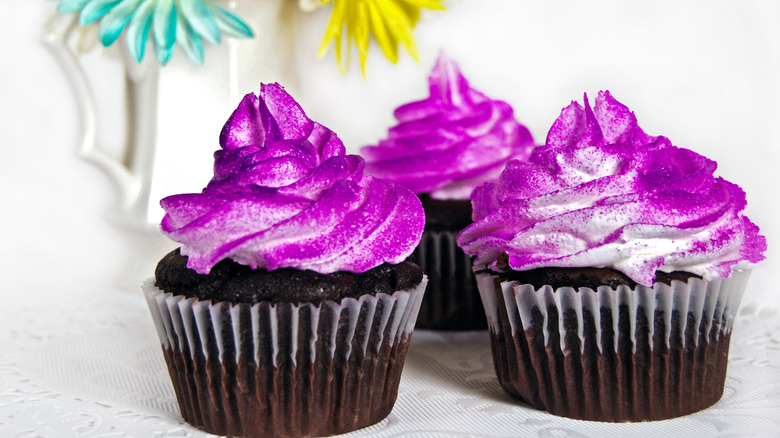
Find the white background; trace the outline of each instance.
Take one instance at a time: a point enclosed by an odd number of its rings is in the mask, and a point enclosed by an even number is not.
[[[777,280],[778,205],[780,129],[780,3],[773,1],[584,1],[450,0],[448,11],[424,13],[415,33],[421,54],[418,64],[402,51],[398,65],[390,65],[375,45],[370,49],[367,78],[362,78],[355,62],[347,76],[337,72],[332,50],[320,61],[316,56],[330,8],[310,14],[299,12],[290,24],[296,28],[295,71],[287,86],[311,117],[338,132],[351,152],[382,137],[393,121],[392,110],[401,103],[427,96],[427,76],[440,50],[459,63],[473,87],[513,105],[517,118],[529,127],[538,141],[544,140],[548,127],[567,103],[606,88],[634,111],[646,133],[667,136],[678,146],[690,148],[719,162],[718,174],[742,186],[748,194],[748,215],[769,239],[768,261],[754,275],[754,283],[770,289],[768,298],[779,302]],[[14,290],[23,289],[29,279],[11,275],[32,265],[48,272],[36,280],[57,288],[65,275],[72,281],[110,281],[118,275],[127,249],[120,230],[103,220],[117,209],[117,192],[105,174],[76,157],[78,112],[72,93],[58,66],[40,41],[43,26],[57,2],[32,0],[0,2],[0,44],[3,62],[0,71],[0,183],[1,225],[0,264]],[[207,151],[216,149],[216,135],[227,114],[213,116],[213,138],[203,146]],[[242,94],[259,90],[259,86],[238,91]]]
[[[399,104],[427,97],[427,76],[440,50],[458,63],[473,87],[513,105],[517,117],[541,141],[562,107],[605,88],[633,110],[647,134],[668,136],[675,145],[690,148],[719,162],[718,174],[744,188],[748,195],[747,214],[768,238],[767,261],[755,270],[745,298],[772,311],[762,314],[776,321],[780,298],[780,264],[777,260],[780,176],[780,2],[769,0],[697,1],[449,0],[447,11],[425,13],[415,32],[421,55],[419,64],[402,51],[398,65],[390,65],[375,45],[370,49],[367,78],[361,77],[355,62],[348,75],[338,74],[331,50],[322,61],[315,58],[330,8],[306,15],[300,11],[289,23],[295,28],[294,73],[282,83],[300,101],[309,116],[336,131],[353,154],[363,145],[377,141],[393,123],[392,110]],[[68,82],[41,42],[42,27],[56,7],[56,2],[40,0],[0,0],[0,265],[4,315],[55,299],[75,301],[114,292],[126,278],[135,247],[127,231],[108,220],[118,212],[118,190],[104,173],[76,156],[79,112]],[[237,102],[208,120],[212,137],[200,146],[207,151],[216,150],[218,130]],[[202,96],[203,110],[216,106],[203,90],[190,90],[195,97]],[[207,49],[206,62],[217,57],[213,48]],[[179,52],[171,65],[186,65]],[[258,86],[235,90],[239,94],[259,90]],[[236,98],[226,90],[221,94],[226,102]],[[116,80],[106,73],[104,89]],[[183,157],[183,167],[199,158]]]

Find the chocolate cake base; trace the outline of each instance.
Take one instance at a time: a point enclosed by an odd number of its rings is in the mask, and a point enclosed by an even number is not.
[[[312,304],[259,303],[252,305],[187,299],[162,292],[149,281],[143,287],[162,344],[162,348],[183,418],[192,425],[211,433],[237,437],[264,437],[268,438],[324,436],[345,433],[377,423],[390,414],[396,399],[402,370],[425,285],[424,281],[418,288],[393,294]]]
[[[469,200],[436,200],[422,194],[420,197],[426,214],[426,226],[419,245],[414,252],[414,260],[428,277],[429,282],[417,322],[417,328],[440,330],[483,330],[488,328],[472,268],[472,258],[457,246],[455,239],[458,233],[471,222],[471,204]]]
[[[722,396],[725,382],[731,329],[746,279],[735,279],[736,286],[723,282],[715,285],[696,278],[687,283],[682,281],[653,288],[608,288],[568,290],[520,285],[522,292],[512,286],[515,282],[502,282],[498,276],[479,274],[480,287],[489,315],[492,353],[496,374],[503,390],[534,407],[558,415],[575,419],[616,422],[663,420],[696,412],[715,404]]]
[[[582,352],[580,342],[571,339],[571,347],[564,351],[559,348],[559,338],[553,337],[545,347],[541,328],[534,328],[516,336],[505,336],[509,327],[505,327],[498,333],[491,332],[492,350],[494,365],[498,379],[505,391],[534,407],[561,416],[585,420],[616,422],[662,420],[697,412],[716,403],[722,396],[725,382],[730,334],[714,339],[713,333],[699,335],[702,339],[700,346],[689,345],[684,347],[677,343],[668,348],[661,342],[655,342],[656,348],[640,348],[633,352],[631,344],[626,341],[627,336],[619,337],[617,353],[608,344],[602,353],[597,350],[593,333],[586,341]],[[618,315],[621,330],[628,331],[627,317]],[[690,328],[680,335],[691,338],[697,335],[698,328]],[[604,327],[604,338],[612,337],[611,327]],[[557,315],[555,307],[549,307],[550,314]],[[564,314],[564,323],[572,318]],[[585,314],[586,320],[593,317]]]
[[[299,364],[288,358],[275,366],[270,358],[264,356],[259,363],[243,361],[219,361],[215,350],[208,359],[201,354],[192,359],[188,350],[162,349],[170,373],[182,416],[190,424],[213,434],[241,437],[313,437],[334,435],[352,431],[378,423],[389,415],[395,403],[402,369],[410,338],[405,338],[392,346],[387,344],[379,351],[363,355],[353,355],[344,361],[343,351],[328,359],[318,358],[313,362],[303,355]]]
[[[341,273],[329,274],[292,270],[252,270],[232,262],[222,263],[208,275],[202,275],[186,268],[186,258],[174,251],[158,264],[156,280],[150,279],[144,285],[144,291],[156,328],[183,418],[192,425],[216,435],[272,438],[325,436],[350,432],[379,422],[390,413],[396,400],[401,373],[427,280],[414,263],[381,266],[362,274]]]
[[[181,255],[178,247],[161,259],[155,270],[155,285],[166,292],[191,298],[252,304],[262,302],[303,303],[318,303],[329,300],[340,300],[344,298],[358,298],[366,294],[375,295],[381,293],[391,294],[396,291],[410,289],[422,282],[423,270],[415,264],[407,261],[395,265],[386,263],[362,273],[338,272],[323,274],[312,271],[289,268],[282,268],[274,270],[256,269],[225,259],[214,266],[208,274],[201,274],[187,267],[188,257]]]
[[[417,323],[417,328],[440,330],[483,330],[487,328],[487,323],[472,269],[472,259],[459,248],[455,241],[457,233],[450,231],[424,231],[420,243],[414,252],[414,260],[428,276],[429,282],[421,307]]]
[[[502,280],[508,280],[531,285],[538,289],[548,284],[554,289],[562,287],[571,287],[577,289],[581,287],[585,287],[596,290],[601,286],[606,286],[614,289],[622,285],[633,289],[637,286],[636,282],[622,272],[609,268],[587,268],[540,268],[524,271],[508,271],[497,275]],[[702,278],[689,272],[677,271],[670,272],[656,271],[655,282],[670,285],[673,280],[686,282],[691,278]]]

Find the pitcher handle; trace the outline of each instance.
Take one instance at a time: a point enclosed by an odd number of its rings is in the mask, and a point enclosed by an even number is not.
[[[80,115],[79,125],[78,154],[104,171],[120,190],[123,210],[131,217],[124,218],[147,223],[149,193],[152,179],[156,130],[156,115],[154,110],[143,112],[143,108],[156,109],[158,71],[154,63],[135,63],[121,44],[127,91],[128,136],[124,145],[124,160],[119,162],[101,149],[97,141],[97,105],[89,79],[80,61],[78,52],[68,42],[68,36],[78,26],[76,14],[61,14],[57,13],[49,20],[44,29],[43,42],[53,55],[66,76],[74,92]]]

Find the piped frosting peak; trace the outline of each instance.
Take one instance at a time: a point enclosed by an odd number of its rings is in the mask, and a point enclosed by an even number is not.
[[[399,263],[408,257],[419,242],[424,225],[424,215],[419,199],[408,189],[363,174],[364,162],[360,156],[347,155],[343,143],[332,131],[308,118],[298,103],[279,84],[263,84],[259,96],[247,94],[224,126],[220,135],[221,150],[215,152],[214,176],[202,193],[174,195],[160,201],[166,213],[161,230],[170,238],[182,244],[181,253],[189,257],[188,266],[200,273],[208,273],[215,264],[226,258],[254,268],[274,269],[288,267],[325,273],[340,271],[363,272],[386,262]]]
[[[438,60],[429,78],[430,96],[426,99],[406,104],[396,109],[394,114],[399,124],[389,129],[387,137],[376,145],[363,147],[360,152],[366,158],[368,174],[404,185],[418,194],[426,193],[437,199],[467,199],[474,188],[497,177],[510,159],[527,157],[534,146],[533,138],[527,128],[516,121],[511,106],[503,101],[491,99],[471,87],[454,62],[442,56]]]
[[[477,256],[474,264],[498,271],[497,260],[503,252],[508,256],[508,267],[514,270],[527,270],[542,267],[610,267],[622,271],[639,284],[652,285],[656,271],[687,271],[708,278],[728,277],[735,266],[752,264],[764,259],[766,239],[758,233],[758,227],[742,214],[746,204],[745,194],[740,187],[714,175],[716,163],[690,150],[673,146],[667,138],[648,136],[638,125],[634,114],[607,92],[600,92],[592,109],[585,95],[584,106],[574,102],[563,110],[549,132],[545,146],[536,147],[528,161],[511,161],[497,181],[477,188],[472,195],[474,223],[458,235],[458,242],[466,253]]]

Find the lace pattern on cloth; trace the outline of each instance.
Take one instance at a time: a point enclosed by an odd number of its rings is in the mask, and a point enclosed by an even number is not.
[[[211,437],[182,421],[151,317],[141,294],[110,292],[77,301],[68,296],[38,300],[33,296],[0,311],[5,330],[0,342],[0,436],[58,436],[111,438],[145,436],[168,437]],[[390,416],[378,424],[346,435],[357,437],[388,437],[411,436],[425,431],[427,437],[494,437],[529,436],[605,437],[634,435],[703,436],[776,436],[780,429],[780,328],[780,306],[767,307],[759,289],[749,286],[733,328],[726,388],[723,398],[711,408],[685,417],[657,422],[616,424],[578,421],[557,417],[515,401],[499,387],[493,368],[487,331],[443,333],[416,329],[406,360],[397,401]]]

